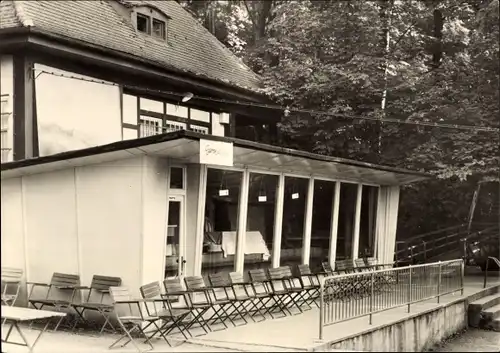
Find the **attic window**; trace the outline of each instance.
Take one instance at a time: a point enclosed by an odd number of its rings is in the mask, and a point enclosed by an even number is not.
[[[137,27],[138,31],[148,34],[151,34],[151,26],[150,28],[151,22],[151,18],[148,16],[141,14],[138,13],[137,16]]]
[[[166,37],[166,23],[163,21],[157,19],[153,19],[152,26],[152,34],[153,36],[161,39],[165,39]]]
[[[156,16],[143,13],[136,13],[137,26],[137,30],[142,33],[150,35],[155,38],[163,40],[167,39],[166,38],[166,21],[157,18]]]

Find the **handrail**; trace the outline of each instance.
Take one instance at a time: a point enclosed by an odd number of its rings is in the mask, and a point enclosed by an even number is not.
[[[464,280],[464,259],[456,259],[446,261],[380,270],[368,270],[362,272],[340,275],[335,275],[323,277],[320,282],[319,335],[319,340],[323,339],[324,327],[356,318],[369,316],[369,323],[372,324],[373,314],[400,307],[407,306],[409,313],[411,304],[436,298],[439,304],[441,296],[459,291],[463,296]]]
[[[489,256],[486,261],[486,265],[484,273],[485,273],[484,280],[483,288],[486,288],[487,282],[488,273],[489,261],[492,260],[496,263],[496,264],[500,269],[500,261],[499,259],[495,257]]]
[[[415,241],[415,239],[421,239],[426,235],[435,235],[441,232],[441,233],[451,229],[457,229],[464,226],[462,223],[460,226],[445,228],[439,231],[428,233],[403,241],[406,247],[395,251],[396,262],[399,262],[409,258],[413,261],[413,259],[424,254],[424,262],[427,258],[427,252],[434,252],[438,249],[449,246],[455,243],[463,242],[464,256],[466,258],[466,250],[465,243],[470,240],[478,237],[487,235],[489,232],[498,230],[498,225],[492,225],[484,229],[470,233],[465,229],[452,234],[447,234],[443,236],[436,238],[435,237],[428,240]],[[437,244],[444,241],[443,244],[435,245]],[[423,250],[419,250],[420,247],[423,247]]]

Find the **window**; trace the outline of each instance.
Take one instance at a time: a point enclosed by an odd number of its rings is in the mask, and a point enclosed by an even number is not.
[[[150,17],[142,14],[137,13],[137,30],[144,33],[149,34],[151,34],[151,30],[150,21],[151,21]]]
[[[153,36],[161,39],[165,39],[166,37],[166,23],[163,21],[157,19],[153,19],[152,26],[152,32]]]
[[[151,135],[161,134],[163,129],[162,126],[162,121],[161,119],[153,118],[154,117],[141,116],[140,121],[140,137],[153,136]]]

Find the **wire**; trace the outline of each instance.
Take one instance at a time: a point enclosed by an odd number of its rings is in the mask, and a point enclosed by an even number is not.
[[[453,129],[470,131],[493,132],[500,133],[500,128],[488,127],[481,127],[465,125],[428,122],[393,119],[394,118],[385,118],[381,119],[376,117],[354,116],[307,109],[300,109],[285,107],[279,105],[237,101],[194,95],[195,99],[206,101],[251,107],[264,108],[266,109],[315,115],[319,115],[356,120],[363,120],[374,121],[384,123],[390,123],[408,125],[422,126]],[[152,93],[166,94],[180,97],[184,97],[185,93],[176,92],[151,89],[138,86],[128,85],[124,85],[107,81],[92,79],[52,72],[44,70],[34,69],[38,74],[34,77],[38,78],[42,74],[47,74],[60,77],[94,83],[126,88],[128,89],[144,91]]]

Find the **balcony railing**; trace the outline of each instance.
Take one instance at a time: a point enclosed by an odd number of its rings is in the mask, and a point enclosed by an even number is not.
[[[352,274],[324,277],[321,282],[320,295],[319,339],[323,339],[324,327],[337,323],[361,317],[368,316],[371,325],[373,314],[400,307],[406,306],[409,313],[411,304],[436,298],[438,303],[441,296],[459,291],[463,294],[464,268],[463,259],[455,260],[412,266],[394,268],[386,270],[369,270]]]

